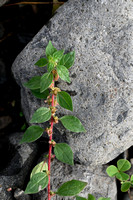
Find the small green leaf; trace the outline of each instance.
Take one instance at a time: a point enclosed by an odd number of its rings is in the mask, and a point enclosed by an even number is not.
[[[19,115],[21,117],[25,116],[24,115],[23,112],[20,112]]]
[[[53,74],[51,73],[45,73],[41,78],[40,87],[40,91],[41,93],[45,91],[51,84],[53,80]]]
[[[57,101],[60,106],[71,111],[73,111],[73,109],[72,100],[70,96],[67,92],[62,91],[58,93],[57,96]]]
[[[62,65],[59,65],[55,68],[57,68],[57,71],[60,78],[65,81],[69,83],[70,83],[69,72],[66,67]]]
[[[48,177],[46,173],[44,172],[39,172],[41,173],[34,174],[30,180],[26,188],[25,193],[26,194],[32,194],[37,193],[47,187],[48,183]]]
[[[76,200],[86,200],[88,199],[78,196],[76,196]]]
[[[130,169],[131,168],[131,164],[128,160],[122,159],[121,159],[117,161],[117,164],[118,170],[124,172],[122,171],[126,171]]]
[[[48,65],[47,69],[49,73],[54,69],[54,63],[48,63]]]
[[[39,173],[39,172],[48,171],[48,166],[46,162],[45,161],[45,164],[43,160],[42,162],[36,165],[33,169],[30,176],[30,180],[33,176],[33,175]]]
[[[94,196],[90,194],[88,194],[88,200],[96,200]]]
[[[42,99],[47,99],[47,96],[49,96],[49,90],[47,89],[43,92],[41,94],[40,89],[35,89],[37,90],[31,90],[32,94],[37,98]]]
[[[64,66],[68,69],[74,64],[75,54],[74,50],[73,52],[71,52],[67,54],[63,55],[62,59],[60,60],[59,64]]]
[[[64,51],[65,50],[58,50],[60,51],[56,51],[53,55],[53,57],[55,61],[56,62],[60,61],[63,55]]]
[[[22,138],[20,142],[20,144],[27,142],[28,143],[33,142],[42,136],[42,135],[44,131],[44,129],[38,126],[31,126],[29,127],[28,127]]]
[[[86,131],[79,119],[74,116],[68,115],[61,117],[60,120],[65,128],[73,132],[78,132],[76,133],[81,132],[86,132]]]
[[[51,41],[50,40],[46,48],[46,53],[47,59],[50,55],[54,55],[52,54],[57,51],[55,47],[53,46]]]
[[[130,179],[132,184],[133,184],[133,176],[132,174]]]
[[[126,192],[130,189],[131,183],[129,182],[124,182],[121,186],[121,190],[122,192]]]
[[[26,128],[26,123],[24,123],[21,127],[21,131],[24,131]]]
[[[116,168],[114,165],[112,165],[110,166],[106,169],[107,174],[111,177],[114,177],[118,172],[117,166]]]
[[[54,154],[55,154],[57,159],[62,162],[65,163],[70,164],[68,165],[73,165],[73,153],[69,145],[65,143],[59,143],[55,145],[54,150]]]
[[[45,107],[40,107],[42,108],[37,109],[33,115],[31,121],[30,119],[30,123],[42,123],[48,121],[51,117],[51,113],[50,109]]]
[[[87,184],[88,183],[77,180],[72,180],[67,182],[66,181],[63,185],[62,184],[56,192],[56,194],[60,195],[61,196],[74,196],[81,192]]]
[[[41,88],[40,87],[40,84],[41,76],[34,76],[36,77],[32,77],[27,83],[24,83],[24,86],[32,90],[37,89]]]
[[[110,200],[112,199],[108,198],[101,197],[97,200]]]
[[[116,178],[122,181],[127,181],[129,179],[129,175],[125,173],[121,172],[119,172],[116,174]]]
[[[35,64],[36,66],[43,67],[47,65],[48,64],[48,60],[44,58],[42,58],[38,60]]]

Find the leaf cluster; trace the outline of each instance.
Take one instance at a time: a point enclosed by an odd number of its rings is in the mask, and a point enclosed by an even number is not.
[[[75,57],[75,52],[73,51],[69,53],[65,54],[64,55],[64,50],[60,50],[58,51],[52,44],[50,40],[46,49],[46,58],[40,58],[35,64],[36,66],[41,67],[47,67],[47,73],[45,73],[41,76],[36,76],[31,78],[28,82],[24,83],[24,86],[31,90],[32,94],[36,97],[42,99],[46,99],[49,94],[48,89],[48,88],[51,84],[54,78],[55,82],[60,77],[62,80],[67,82],[70,83],[69,73],[68,69],[73,65]],[[70,109],[71,111],[72,107],[70,104]],[[61,100],[61,97],[58,97],[58,99],[60,98]],[[69,98],[68,96],[65,98]],[[65,94],[62,95],[65,96]]]
[[[127,171],[131,168],[131,163],[127,160],[123,159],[119,159],[117,162],[117,167],[113,165],[109,166],[106,170],[107,174],[111,177],[116,177],[120,182],[121,180],[121,190],[122,192],[126,192],[131,188],[129,187],[133,187],[133,174],[131,177],[126,173],[124,172]]]

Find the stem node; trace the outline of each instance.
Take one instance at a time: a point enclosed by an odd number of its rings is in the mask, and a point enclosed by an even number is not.
[[[48,178],[49,178],[48,185],[48,200],[51,200],[50,187],[50,179],[51,165],[52,150],[52,145],[50,144],[52,141],[53,126],[54,122],[53,117],[51,114],[51,118],[50,122],[51,126],[50,127],[50,132],[51,130],[49,137],[49,149],[48,164],[48,169],[49,173]],[[52,98],[51,107],[54,107],[54,94],[52,94]],[[52,85],[54,88],[54,81],[53,79]]]

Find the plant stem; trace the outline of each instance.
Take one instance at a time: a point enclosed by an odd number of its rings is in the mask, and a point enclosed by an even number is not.
[[[128,190],[129,199],[132,200],[130,193],[130,190]]]
[[[52,199],[51,198],[50,191],[50,179],[51,165],[51,160],[52,148],[52,144],[49,144],[49,148],[48,163],[48,169],[49,173],[48,178],[49,178],[48,185],[48,200]],[[53,129],[53,116],[51,116],[51,122],[50,120],[51,125],[51,129],[52,133],[49,137],[49,141],[50,143],[52,139]],[[52,103],[51,104],[53,108],[54,106],[54,93],[52,96]],[[53,88],[54,86],[54,79],[53,81]]]
[[[8,4],[4,5],[4,7],[18,5],[39,5],[40,4],[42,5],[45,4],[43,5],[54,4],[52,5],[56,4],[60,4],[61,5],[65,3],[63,2],[56,2],[58,3],[50,2],[17,2],[19,3]]]

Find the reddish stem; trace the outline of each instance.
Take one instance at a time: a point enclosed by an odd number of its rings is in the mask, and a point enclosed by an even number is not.
[[[130,190],[128,190],[129,199],[132,200],[130,193]]]
[[[49,173],[48,178],[49,178],[48,185],[48,200],[51,200],[50,189],[50,178],[51,164],[51,160],[52,148],[52,144],[49,144],[49,148],[48,163],[48,169]],[[53,116],[51,116],[51,122],[50,120],[51,126],[51,130],[53,134]],[[54,106],[54,93],[52,96],[52,103],[51,104],[53,108]],[[52,133],[49,137],[49,142],[51,142],[52,138]],[[53,81],[53,88],[54,86],[54,79]]]

